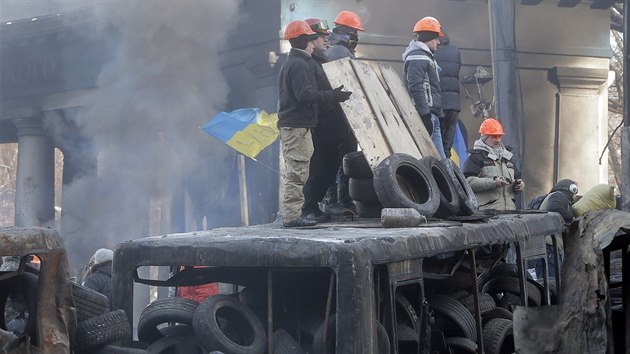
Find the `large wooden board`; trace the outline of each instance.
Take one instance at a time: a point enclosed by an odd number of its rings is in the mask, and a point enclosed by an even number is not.
[[[390,94],[411,136],[422,156],[432,156],[439,159],[440,156],[433,142],[413,104],[410,96],[404,86],[403,82],[395,70],[388,64],[381,63],[379,65],[382,77],[387,90]]]
[[[380,129],[378,120],[372,111],[371,106],[364,92],[361,84],[354,71],[349,59],[343,59],[327,63],[323,66],[330,83],[333,88],[344,84],[345,89],[354,92],[349,100],[340,104],[344,112],[359,144],[367,159],[370,166],[374,168],[384,159],[391,155],[392,151]]]
[[[440,157],[400,78],[390,65],[364,62],[357,60],[343,59],[324,64],[324,69],[330,82],[333,87],[344,85],[346,89],[353,92],[351,99],[341,105],[358,142],[366,157],[370,166],[374,168],[384,159],[394,153],[405,153],[418,158],[429,156]]]
[[[363,62],[355,60],[351,62],[356,75],[362,86],[364,93],[367,97],[373,113],[376,117],[381,131],[392,150],[392,153],[406,153],[418,159],[422,157],[406,126],[384,87],[373,66]]]

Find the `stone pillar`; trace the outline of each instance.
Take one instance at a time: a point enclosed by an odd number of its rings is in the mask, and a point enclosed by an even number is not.
[[[601,95],[608,77],[608,68],[559,67],[555,67],[552,72],[558,87],[556,120],[555,125],[555,148],[549,152],[554,154],[554,162],[553,179],[572,178],[578,182],[582,193],[599,183],[607,183],[607,154],[603,157],[600,166],[599,158],[606,143],[608,128],[607,103],[607,95]]]
[[[18,160],[15,203],[15,226],[49,226],[54,227],[54,146],[44,132],[42,124],[41,114],[34,114],[29,117],[17,118],[12,120],[17,129],[18,141]]]

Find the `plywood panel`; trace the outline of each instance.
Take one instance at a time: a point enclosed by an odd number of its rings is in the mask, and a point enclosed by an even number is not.
[[[379,64],[381,75],[384,81],[385,88],[390,95],[392,100],[395,104],[408,131],[420,152],[421,156],[432,156],[439,159],[440,156],[431,139],[430,135],[427,131],[418,114],[405,87],[403,82],[395,70],[388,64]]]
[[[418,158],[422,157],[416,145],[410,135],[405,124],[388,95],[373,66],[357,60],[351,62],[356,75],[361,83],[363,90],[369,101],[373,112],[375,115],[385,138],[394,153],[405,153]]]
[[[334,88],[344,84],[345,89],[354,92],[349,100],[340,104],[343,109],[350,125],[360,146],[366,157],[370,166],[374,168],[384,159],[391,155],[392,151],[381,130],[376,117],[372,111],[371,106],[353,69],[349,59],[343,59],[324,64],[323,66],[330,83]]]

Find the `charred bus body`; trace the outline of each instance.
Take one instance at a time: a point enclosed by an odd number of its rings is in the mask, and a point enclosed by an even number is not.
[[[525,263],[530,259],[545,259],[545,237],[560,237],[563,225],[561,218],[555,213],[534,213],[530,214],[504,214],[469,223],[447,222],[430,222],[421,228],[383,229],[374,221],[361,221],[314,229],[283,229],[275,225],[240,228],[222,228],[209,231],[144,238],[122,243],[115,250],[113,287],[114,292],[113,307],[123,309],[130,319],[134,318],[134,283],[163,287],[176,287],[218,282],[233,285],[232,300],[248,307],[240,315],[245,321],[240,327],[243,332],[235,336],[224,334],[235,346],[269,352],[286,343],[282,338],[287,334],[298,347],[309,352],[348,353],[411,353],[447,350],[451,348],[483,346],[495,336],[511,337],[511,331],[488,332],[488,324],[510,326],[510,305],[545,306],[554,302],[560,279],[543,278],[537,281],[526,275]],[[199,324],[209,322],[224,323],[239,316],[223,316],[236,306],[215,303],[209,312],[205,300],[195,311],[193,325],[198,336],[210,328]],[[512,265],[501,262],[508,247],[516,247],[518,262]],[[165,267],[166,272],[142,272],[142,267]],[[228,350],[212,340],[206,350]],[[146,333],[146,324],[141,315],[137,331]],[[221,333],[206,333],[210,337],[221,337]],[[150,275],[171,273],[163,278]],[[512,345],[508,337],[501,345]],[[198,319],[205,316],[211,319],[204,321]]]

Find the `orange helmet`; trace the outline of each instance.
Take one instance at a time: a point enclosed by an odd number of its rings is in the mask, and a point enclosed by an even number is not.
[[[341,11],[336,17],[334,21],[335,25],[344,25],[355,29],[359,31],[363,31],[361,18],[355,13],[350,11]]]
[[[288,23],[284,30],[284,40],[288,40],[296,38],[302,35],[311,35],[316,34],[311,28],[307,22],[303,20],[295,20]]]
[[[504,135],[504,131],[502,126],[499,121],[493,118],[487,118],[481,124],[479,129],[479,133],[483,135],[500,135],[500,136]]]
[[[427,31],[434,32],[438,33],[440,37],[443,37],[444,35],[441,30],[441,26],[438,20],[433,17],[427,16],[416,22],[414,27],[413,32]]]
[[[322,20],[315,18],[310,18],[305,20],[309,25],[313,31],[319,34],[329,35],[330,34],[330,30],[328,24],[326,20]]]

